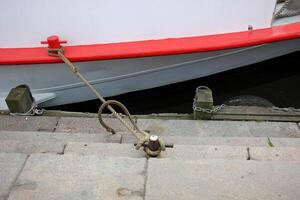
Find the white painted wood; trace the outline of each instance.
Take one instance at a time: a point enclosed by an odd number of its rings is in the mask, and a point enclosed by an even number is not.
[[[40,41],[53,34],[57,34],[68,41],[70,45],[117,42],[182,37],[216,34],[221,33],[243,31],[247,30],[249,24],[255,29],[270,27],[275,6],[277,0],[50,0],[0,0],[0,47],[25,47],[40,46]]]

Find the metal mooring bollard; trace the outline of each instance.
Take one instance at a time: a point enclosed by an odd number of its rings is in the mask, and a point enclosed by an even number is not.
[[[15,113],[24,113],[28,112],[31,108],[34,101],[29,88],[27,85],[20,85],[16,87],[11,89],[8,95],[5,100],[10,112]]]
[[[213,106],[213,97],[211,89],[205,86],[199,86],[198,88],[197,86],[193,105],[193,118],[196,120],[201,120],[211,119]]]
[[[36,104],[34,99],[31,93],[30,88],[26,85],[20,85],[16,87],[12,89],[11,89],[8,95],[5,100],[11,114],[14,115],[39,115],[43,114],[43,108],[42,110],[36,109]]]

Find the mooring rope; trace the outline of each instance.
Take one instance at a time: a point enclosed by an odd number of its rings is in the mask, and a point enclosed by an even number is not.
[[[138,139],[138,142],[135,149],[139,149],[145,142],[149,140],[149,134],[138,127],[132,116],[128,110],[125,105],[124,106],[121,102],[114,100],[110,100],[106,101],[102,95],[92,86],[89,82],[80,72],[79,68],[77,67],[64,56],[62,49],[55,49],[48,52],[52,53],[48,55],[50,55],[54,56],[52,52],[57,52],[57,56],[63,60],[66,65],[70,68],[72,72],[76,74],[91,90],[97,97],[102,103],[102,104],[99,109],[98,114],[98,118],[101,125],[108,131],[114,134],[116,133],[114,129],[113,129],[104,122],[102,118],[102,113],[104,108],[107,107],[117,119],[119,119],[122,124]],[[159,138],[159,142],[161,146],[159,150],[157,151],[152,151],[148,148],[145,149],[145,151],[148,155],[155,156],[159,155],[160,152],[165,150],[165,146],[162,140],[160,139]],[[117,113],[111,105],[116,105],[122,109],[127,117],[131,123],[131,125],[125,121],[119,113]]]
[[[109,100],[105,102],[100,106],[98,113],[98,118],[101,125],[108,131],[113,134],[117,133],[113,129],[104,122],[102,118],[102,113],[105,107],[107,107],[111,105],[116,105],[121,108],[130,121],[133,126],[133,128],[129,125],[132,129],[130,130],[137,138],[142,139],[137,133],[137,132],[144,133],[142,130],[140,130],[136,123],[134,121],[131,115],[126,107],[121,102],[114,100]],[[145,134],[145,138],[147,135],[149,134]],[[122,119],[123,121],[123,118]]]

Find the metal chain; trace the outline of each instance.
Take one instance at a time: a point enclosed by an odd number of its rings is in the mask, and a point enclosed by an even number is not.
[[[44,109],[38,109],[35,100],[34,100],[32,104],[30,109],[25,113],[10,113],[12,112],[8,113],[13,116],[29,116],[42,115],[44,113]]]
[[[211,109],[204,108],[197,106],[195,100],[193,103],[193,110],[196,111],[208,113],[214,113],[218,112],[223,109],[223,108],[227,105],[223,104],[217,106],[213,106],[213,108]]]
[[[196,106],[195,102],[193,105],[193,109],[194,111],[198,111],[208,113],[214,113],[218,112],[223,109],[226,105],[224,104],[220,104],[222,105],[215,106],[211,109],[208,109]],[[300,109],[294,108],[295,107],[282,108],[276,107],[275,106],[271,107],[271,108],[276,111],[291,112],[300,112]]]
[[[276,111],[292,112],[300,112],[300,109],[298,109],[291,107],[285,108],[281,108],[273,106],[272,109]]]

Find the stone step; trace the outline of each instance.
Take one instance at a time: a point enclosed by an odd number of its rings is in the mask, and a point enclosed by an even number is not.
[[[279,161],[300,161],[300,147],[274,147],[270,148],[262,147],[250,147],[249,150],[249,155],[251,160],[260,160]]]
[[[146,164],[147,162],[145,158],[101,158],[94,156],[62,155],[45,154],[33,154],[28,158],[27,162],[10,193],[9,200],[52,200],[56,199],[75,200],[88,199],[92,200],[103,199],[121,199],[144,200],[144,195]]]
[[[94,118],[76,117],[61,117],[58,122],[57,125],[56,130],[57,132],[78,133],[102,133],[107,134],[107,133],[106,129],[101,126],[99,122],[98,118]],[[114,128],[114,130],[119,131],[126,130],[126,128],[122,125],[118,119],[114,118],[104,118],[103,120],[110,126]]]
[[[165,143],[169,143],[189,145],[217,145],[240,146],[261,146],[270,147],[270,145],[272,145],[276,147],[283,147],[287,146],[294,147],[300,147],[300,138],[289,138],[277,137],[273,137],[267,138],[269,137],[212,137],[190,136],[166,136],[162,135],[164,136],[160,136],[163,140]],[[136,139],[131,135],[122,133],[122,143],[135,143]]]
[[[21,153],[29,155],[29,154],[38,153],[50,153],[63,154],[65,145],[67,145],[63,142],[49,142],[31,141],[11,140],[0,140],[0,152],[11,153]]]
[[[230,160],[190,160],[154,159],[150,159],[148,165],[146,191],[145,200],[155,200],[159,199],[164,200],[187,200],[185,199],[194,200],[202,199],[205,200],[218,200],[269,199],[276,200],[287,199],[294,200],[299,199],[300,193],[300,175],[299,171],[300,167],[300,162],[282,162]]]
[[[27,156],[20,154],[0,154],[0,188],[1,200],[6,199],[9,192],[8,200],[37,200],[70,199],[74,200],[85,199],[95,200],[100,199],[120,199],[145,200],[160,199],[164,200],[183,199],[231,200],[252,199],[298,199],[300,195],[300,176],[299,172],[300,161],[289,162],[285,161],[263,161],[228,159],[199,159],[195,160],[177,159],[136,158],[108,157],[101,157],[93,155],[80,155],[72,153],[62,155],[48,154],[31,154],[24,165]],[[128,146],[119,144],[111,144],[115,145]]]
[[[111,135],[113,134],[97,134],[75,133],[70,133],[48,132],[42,132],[38,131],[34,132],[28,131],[29,132],[23,131],[0,131],[0,140],[13,140],[30,141],[35,142],[33,141],[48,142],[63,142],[65,143],[70,141],[70,142],[74,141],[75,142],[83,141],[84,142],[99,142],[120,143],[121,141],[121,135],[119,134]]]
[[[150,119],[139,119],[138,124],[141,129],[150,131],[150,133],[163,136],[189,136],[212,137],[300,137],[300,129],[296,123],[286,122],[273,122],[239,121],[213,121],[191,120],[172,120]]]
[[[0,130],[13,131],[47,131],[51,132],[55,130],[57,124],[60,117],[35,116],[16,116],[4,115],[0,115]]]
[[[125,133],[113,135],[109,134],[64,133],[52,132],[29,132],[7,131],[0,131],[0,152],[15,153],[23,153],[27,154],[38,153],[56,153],[60,154],[64,152],[65,145],[70,142],[99,143],[130,143],[127,148],[131,150],[132,143],[136,142],[136,139]],[[270,145],[277,147],[300,147],[300,138],[281,138],[251,137],[208,137],[186,136],[167,136],[169,137],[162,136],[162,139],[166,142],[174,143],[180,149],[182,145],[191,145],[195,146],[200,145],[237,147],[241,146],[246,147],[258,146],[265,147],[270,147]],[[116,145],[112,148],[109,144],[104,148],[111,149],[109,148],[117,149],[113,151],[118,152],[122,151],[121,155],[127,156],[128,151],[124,149],[125,146]],[[192,149],[196,147],[189,148],[183,147],[185,154],[193,154],[188,149]],[[141,156],[145,154],[137,154]],[[130,156],[133,153],[129,153]]]
[[[38,153],[63,153],[65,145],[69,142],[90,142],[107,143],[105,142],[114,143],[121,143],[121,135],[119,134],[112,135],[108,134],[91,134],[69,133],[47,132],[37,132],[15,131],[0,131],[0,152],[15,153],[23,153],[27,154]]]
[[[151,133],[164,136],[192,136],[211,137],[209,136],[218,137],[251,137],[300,137],[300,130],[297,124],[292,122],[275,122],[237,121],[216,121],[212,120],[208,121],[194,120],[174,120],[152,119],[138,119],[137,121],[140,128],[144,130],[149,130]],[[73,133],[98,133],[107,134],[106,130],[100,125],[97,118],[73,117],[53,117],[41,116],[37,117],[29,116],[14,116],[0,115],[0,130],[15,131],[41,131]],[[117,119],[111,118],[105,118],[104,120],[117,131],[125,131],[126,129]]]
[[[162,152],[159,158],[187,159],[236,159],[247,160],[248,158],[247,147],[243,147],[235,146],[234,147],[228,146],[210,146],[188,145],[174,145],[176,147],[168,149],[164,152]],[[145,153],[142,149],[136,150],[132,144],[123,144],[85,143],[81,143],[71,142],[66,145],[65,154],[72,153],[83,155],[95,155],[99,157],[125,157],[140,158],[145,157]]]
[[[174,148],[170,148],[163,152],[161,154],[158,158],[166,158],[186,160],[213,159],[221,159],[256,160],[262,161],[266,160],[271,161],[300,161],[300,147],[258,147],[252,146],[250,147],[244,146],[204,145],[175,145]],[[142,158],[146,156],[142,149],[137,151],[132,144],[94,143],[71,142],[66,145],[65,154],[95,155],[101,158],[104,157],[119,157]]]
[[[5,153],[1,153],[0,151],[0,200],[6,200],[13,185],[17,177],[22,169],[25,162],[27,158],[27,155],[23,154]]]

